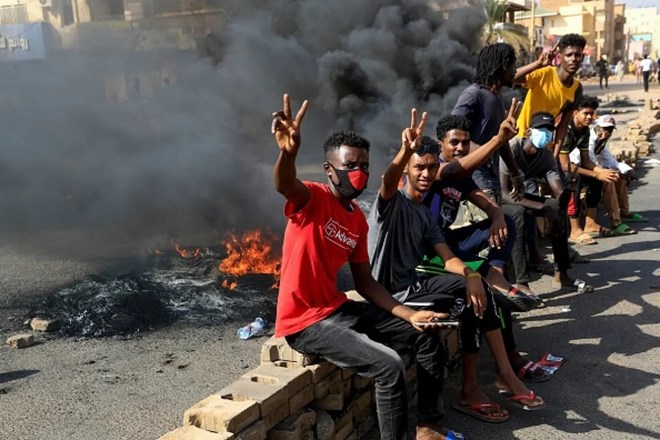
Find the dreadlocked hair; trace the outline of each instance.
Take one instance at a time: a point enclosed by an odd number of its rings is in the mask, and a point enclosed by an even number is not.
[[[586,39],[582,36],[578,34],[573,33],[567,34],[562,36],[558,44],[558,47],[560,51],[567,47],[579,47],[584,49],[586,45]]]
[[[587,95],[583,95],[576,105],[576,109],[590,108],[596,110],[599,106],[599,102],[597,97]]]
[[[478,55],[477,63],[474,81],[477,85],[488,86],[494,84],[498,78],[508,67],[516,62],[516,57],[514,49],[510,44],[504,43],[496,43],[483,47],[480,51]]]

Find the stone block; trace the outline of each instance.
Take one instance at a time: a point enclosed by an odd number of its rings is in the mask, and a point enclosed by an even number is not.
[[[289,398],[287,383],[282,382],[266,377],[256,375],[248,377],[244,377],[219,391],[218,394],[224,399],[235,401],[253,400],[259,404],[260,418],[266,418],[283,406],[287,406]],[[285,414],[282,418],[273,424],[273,425],[286,418],[290,414]]]
[[[349,397],[353,395],[353,382],[350,378],[341,382],[341,391],[344,395],[347,398],[351,398]]]
[[[227,432],[236,433],[240,432],[258,420],[260,415],[258,402],[252,401],[235,401],[227,399],[223,399],[221,395],[217,394],[213,394],[189,408],[184,414],[183,425],[191,425],[208,431],[219,432]]]
[[[349,379],[355,374],[353,370],[347,369],[341,369],[341,380],[344,381],[348,380]]]
[[[353,430],[353,419],[351,413],[346,413],[337,420],[335,424],[335,440],[345,440],[350,434]]]
[[[328,389],[329,393],[339,393],[342,391],[341,374],[341,370],[338,370],[332,373],[327,377],[328,385]]]
[[[34,317],[30,322],[31,328],[35,331],[47,332],[51,332],[59,330],[60,326],[60,321],[56,319],[49,319]]]
[[[235,440],[265,440],[267,437],[267,431],[265,423],[263,420],[259,420],[235,435]]]
[[[18,334],[7,338],[6,342],[10,348],[17,349],[25,348],[34,345],[35,341],[34,340],[34,336],[31,334]]]
[[[306,386],[294,395],[290,396],[289,401],[289,414],[294,413],[302,408],[314,400],[314,390],[312,384]]]
[[[159,438],[159,440],[233,440],[234,436],[232,433],[224,432],[217,433],[208,431],[192,426],[184,426],[168,433]]]
[[[307,355],[298,352],[290,347],[284,338],[279,338],[271,337],[262,345],[261,352],[261,363],[280,361],[295,362],[303,366],[305,366],[313,362],[316,358],[315,356]]]
[[[353,378],[354,386],[356,390],[361,390],[372,387],[373,381],[371,378],[364,377],[359,375],[355,375]]]
[[[287,384],[288,393],[290,396],[296,394],[303,388],[311,383],[311,374],[307,369],[301,368],[286,368],[271,364],[266,363],[241,376],[252,381],[254,377],[264,382],[269,381],[273,383]]]
[[[314,399],[321,399],[327,395],[329,391],[329,382],[324,380],[325,381],[318,382],[320,383],[313,384],[314,391]]]
[[[304,432],[312,429],[316,423],[316,413],[310,409],[304,409],[296,412],[268,432],[268,440],[298,440],[302,438]]]
[[[313,429],[309,429],[304,431],[303,431],[300,437],[299,436],[300,440],[317,440],[316,433]]]
[[[349,436],[344,439],[346,440],[358,440],[357,432],[354,429],[349,435]]]
[[[305,366],[306,369],[310,371],[311,375],[311,382],[315,384],[319,382],[327,377],[332,373],[339,369],[333,364],[329,362],[325,361],[320,361],[315,363],[311,364]]]
[[[366,409],[371,409],[372,401],[372,395],[371,390],[369,390],[357,396],[356,396],[348,406],[347,411],[351,413],[355,418],[355,415],[362,412]]]
[[[337,411],[344,409],[344,397],[343,393],[328,393],[324,398],[312,401],[312,407],[316,409],[322,410]]]

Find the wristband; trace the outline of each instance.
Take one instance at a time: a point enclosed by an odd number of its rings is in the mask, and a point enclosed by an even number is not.
[[[481,278],[481,275],[478,273],[480,272],[472,271],[466,277],[467,280],[474,278]]]

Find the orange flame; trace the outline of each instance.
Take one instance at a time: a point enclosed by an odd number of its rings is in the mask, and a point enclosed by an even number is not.
[[[199,256],[201,251],[199,248],[198,248],[193,251],[191,251],[181,248],[178,243],[175,242],[175,249],[178,254],[183,258],[194,258]]]
[[[245,232],[240,238],[234,233],[230,233],[228,239],[222,242],[227,252],[227,257],[219,263],[219,269],[225,274],[232,277],[238,277],[249,273],[260,274],[272,274],[275,278],[276,282],[273,287],[277,287],[277,281],[279,280],[281,259],[272,253],[273,243],[276,239],[271,235],[267,236],[258,230]],[[238,284],[234,281],[229,281],[225,279],[222,284],[224,288],[234,289]]]

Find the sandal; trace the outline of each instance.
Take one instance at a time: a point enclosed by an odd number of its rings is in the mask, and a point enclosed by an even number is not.
[[[597,244],[597,241],[592,236],[587,233],[584,233],[575,238],[568,238],[568,242],[573,244],[580,245],[593,245]]]
[[[528,394],[514,395],[508,395],[508,401],[513,404],[525,410],[533,411],[534,410],[539,410],[545,406],[544,402],[536,396],[534,392],[530,390]],[[528,400],[534,402],[538,402],[537,404],[533,405],[523,403],[522,400]],[[509,394],[508,392],[504,394]]]
[[[612,237],[616,235],[616,233],[611,229],[609,229],[604,227],[600,227],[599,231],[588,232],[584,232],[588,235],[593,238],[597,238]]]
[[[637,231],[626,224],[622,223],[615,227],[613,231],[615,235],[619,236],[626,235],[633,235],[637,233]]]
[[[594,292],[594,288],[581,279],[576,279],[571,283],[560,283],[553,280],[552,283],[552,287],[559,290],[564,291],[575,292],[579,294],[588,293]]]
[[[531,361],[527,361],[524,366],[519,369],[518,376],[521,380],[532,382],[544,382],[550,380],[551,376],[548,372],[541,367],[541,365],[536,362]]]
[[[639,222],[639,223],[643,222],[647,222],[650,220],[638,213],[632,213],[627,216],[621,218],[622,221],[630,223],[631,222]]]
[[[499,306],[511,311],[518,312],[525,312],[538,307],[542,304],[540,298],[528,295],[512,286],[509,290],[505,292],[491,286],[491,290],[494,294],[495,301]]]
[[[496,403],[480,403],[466,404],[459,402],[452,405],[452,409],[473,417],[479,420],[494,423],[502,423],[510,419],[508,412],[506,410],[502,410],[500,405]],[[493,415],[498,413],[500,415]]]

